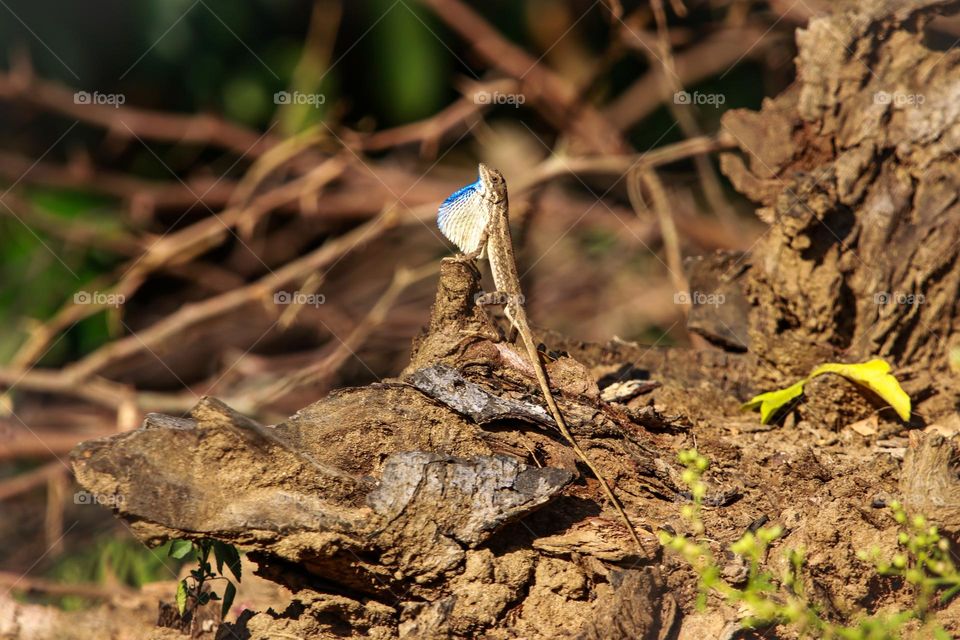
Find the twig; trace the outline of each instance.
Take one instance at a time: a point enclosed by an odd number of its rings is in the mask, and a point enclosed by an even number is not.
[[[59,370],[34,369],[25,371],[14,368],[0,368],[0,386],[80,398],[99,405],[118,410],[133,393],[133,388],[101,378],[93,377],[82,381]]]
[[[254,192],[267,176],[311,146],[324,139],[319,129],[314,127],[284,140],[256,159],[236,186],[229,200],[229,207],[234,208],[246,206]]]
[[[64,499],[69,484],[65,473],[48,475],[47,480],[47,490],[44,529],[46,547],[50,557],[56,557],[62,554],[64,548],[63,533],[63,521]]]
[[[108,230],[84,223],[81,219],[65,220],[41,210],[12,193],[0,194],[0,216],[15,216],[32,229],[39,230],[52,236],[61,238],[67,244],[87,246],[130,257],[138,255],[143,251],[140,240],[120,229]]]
[[[300,197],[304,185],[309,184],[316,190],[341,175],[345,160],[339,156],[335,156],[306,174],[258,197],[248,207],[231,209],[200,221],[182,230],[166,235],[152,245],[144,254],[125,269],[123,276],[116,285],[99,288],[106,293],[131,298],[149,273],[169,265],[183,264],[217,245],[230,233],[230,229],[242,221],[252,225],[259,216]],[[34,329],[25,344],[21,346],[11,361],[13,368],[28,368],[42,354],[54,337],[70,326],[106,308],[106,304],[90,304],[78,305],[70,301],[45,323]]]
[[[294,323],[300,312],[304,307],[306,296],[311,296],[315,294],[326,280],[325,273],[314,272],[307,277],[300,287],[299,291],[303,294],[300,300],[295,301],[288,306],[282,313],[277,323],[281,330],[286,330]]]
[[[30,577],[10,572],[0,572],[0,585],[4,585],[10,590],[43,592],[52,595],[70,595],[96,599],[111,600],[115,598],[129,598],[137,592],[123,585],[113,585],[108,588],[93,584],[70,584],[39,578]]]
[[[290,90],[308,92],[320,89],[319,83],[327,74],[341,23],[343,10],[341,1],[335,0],[314,0],[308,29],[301,51],[300,57],[291,75]],[[296,132],[301,128],[302,122],[293,122],[293,115],[302,115],[307,106],[292,104],[280,104],[274,115],[275,119],[280,125],[281,132],[286,135]]]
[[[725,197],[717,173],[707,156],[699,155],[693,158],[704,194],[710,207],[723,222],[732,228],[736,226],[736,215]],[[650,0],[656,22],[660,55],[659,60],[665,70],[660,79],[669,85],[668,92],[676,96],[683,88],[677,77],[673,53],[669,38],[669,30],[663,0]],[[703,134],[693,114],[693,105],[679,102],[675,98],[666,103],[686,138],[698,137]],[[649,59],[651,64],[655,64],[652,55]]]
[[[525,51],[509,41],[479,14],[459,0],[424,0],[445,23],[471,44],[477,53],[489,64],[521,83],[521,91],[540,112],[559,129],[569,132],[583,148],[596,153],[621,153],[627,148],[619,133],[590,105],[577,104],[576,89],[563,78],[547,68]]]
[[[20,67],[17,71],[0,74],[0,99],[21,101],[34,106],[108,129],[113,134],[124,138],[134,135],[142,138],[175,143],[190,143],[214,146],[248,157],[258,157],[276,144],[277,139],[271,136],[262,136],[257,132],[212,115],[181,115],[144,109],[123,105],[119,106],[79,103],[75,100],[75,91],[60,84],[39,79],[27,68]]]
[[[28,420],[34,425],[29,432],[18,422],[5,421],[9,429],[4,429],[6,435],[0,442],[0,461],[27,457],[32,458],[46,458],[52,455],[57,456],[69,453],[80,441],[115,433],[115,427],[109,416],[104,416],[96,430],[76,431],[76,420],[58,419],[55,427],[40,428],[35,426],[41,417],[22,416],[24,420]]]
[[[59,165],[34,159],[8,151],[0,151],[0,177],[10,182],[19,181],[23,183],[61,188],[78,189],[116,197],[128,203],[135,213],[164,208],[186,208],[201,202],[207,206],[218,208],[224,206],[236,186],[233,180],[223,179],[216,182],[208,178],[187,179],[184,183],[147,180],[121,173],[106,171],[76,162],[65,165]]]
[[[67,471],[60,461],[53,461],[21,474],[0,481],[0,501],[6,500],[46,483],[50,477],[63,474]]]
[[[726,29],[710,35],[688,49],[675,55],[674,70],[680,84],[689,86],[725,71],[740,60],[752,59],[766,54],[771,43],[779,36],[775,32],[766,33],[757,27],[739,29]],[[603,108],[603,114],[619,131],[627,131],[662,105],[673,98],[673,89],[663,80],[664,69],[657,61],[646,74]],[[650,53],[650,44],[635,31],[625,29],[620,33],[626,43],[646,55]]]
[[[235,310],[252,301],[268,299],[276,289],[303,278],[314,271],[332,263],[342,255],[364,245],[387,229],[396,225],[397,215],[388,212],[350,231],[301,258],[290,263],[249,285],[182,308],[141,332],[109,343],[75,363],[67,366],[64,370],[79,380],[84,380],[114,363],[146,349],[162,351],[168,347],[171,340],[181,332],[201,322]]]
[[[511,78],[474,84],[464,91],[464,96],[436,114],[417,122],[371,133],[366,135],[353,133],[347,138],[350,142],[355,136],[359,139],[352,146],[365,151],[379,151],[408,144],[419,143],[421,157],[432,158],[436,156],[439,144],[446,136],[454,136],[468,129],[491,104],[485,97],[499,94],[511,94],[520,91],[520,84]]]
[[[347,338],[341,342],[331,354],[319,362],[285,377],[254,395],[253,406],[259,407],[270,403],[280,397],[305,386],[328,380],[365,341],[376,327],[382,324],[399,296],[411,285],[438,272],[438,266],[436,262],[431,263],[414,269],[400,268],[396,271],[393,280],[367,315]]]
[[[522,176],[516,189],[523,192],[537,185],[560,176],[571,174],[606,174],[623,175],[635,167],[654,167],[668,164],[701,154],[705,154],[734,147],[737,141],[731,136],[723,132],[714,136],[703,136],[656,148],[641,154],[629,155],[612,155],[592,157],[566,157],[554,156],[546,160],[528,174],[525,180]]]
[[[653,168],[645,168],[641,170],[635,170],[629,178],[629,182],[635,185],[642,181],[646,187],[651,198],[654,210],[660,225],[667,261],[669,276],[676,293],[682,293],[687,291],[688,285],[684,274],[678,233],[674,222],[669,199],[662,183]],[[634,187],[629,190],[630,200],[638,210],[642,212],[643,207],[638,189]]]
[[[669,275],[675,294],[689,294],[689,285],[684,273],[679,238],[674,221],[669,199],[662,183],[653,168],[645,168],[632,176],[634,182],[642,179],[651,197],[653,207],[660,224],[667,260]],[[688,330],[687,334],[693,346],[697,348],[706,348],[710,346],[704,338]],[[682,312],[684,316],[688,315],[690,307],[682,304]],[[631,192],[631,201],[635,196]]]

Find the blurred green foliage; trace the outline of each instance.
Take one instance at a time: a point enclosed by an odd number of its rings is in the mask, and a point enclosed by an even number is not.
[[[66,584],[91,584],[104,585],[119,584],[136,588],[148,583],[163,580],[176,580],[181,566],[192,558],[179,560],[168,557],[170,542],[150,550],[138,541],[130,538],[102,537],[85,549],[61,557],[50,569],[48,577]],[[72,595],[47,600],[67,610],[77,610],[91,606],[95,603],[89,598]]]
[[[383,22],[375,27],[380,29],[379,37],[371,38],[374,54],[382,63],[370,68],[368,72],[372,86],[376,89],[378,102],[391,105],[391,111],[385,115],[392,124],[423,118],[441,108],[449,90],[450,53],[427,24],[433,18],[417,4],[395,3],[391,0],[374,0],[368,4],[368,17],[373,18],[394,5],[385,15]]]
[[[49,230],[56,228],[68,236],[71,226],[79,224],[105,238],[122,231],[120,218],[109,199],[78,191],[47,188],[31,188],[23,190],[34,217],[29,225],[14,215],[0,216],[0,279],[6,286],[0,286],[0,323],[9,330],[0,334],[0,358],[8,360],[30,327],[24,319],[48,319],[86,283],[118,264],[118,258],[103,251],[84,245],[73,246]],[[102,316],[78,324],[70,333],[68,338],[53,346],[44,359],[45,363],[54,362],[71,351],[70,344],[82,351],[95,348],[107,338],[106,325]]]

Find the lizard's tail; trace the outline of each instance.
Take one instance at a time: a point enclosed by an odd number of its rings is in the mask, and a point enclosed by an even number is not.
[[[524,336],[523,340],[525,344],[540,386],[551,414],[564,437],[577,455],[587,466],[599,482],[607,498],[613,505],[622,519],[639,550],[643,550],[642,544],[636,531],[629,519],[621,503],[615,495],[604,477],[581,448],[572,435],[549,388],[549,381],[546,374],[545,367],[540,359],[539,353],[532,340]]]

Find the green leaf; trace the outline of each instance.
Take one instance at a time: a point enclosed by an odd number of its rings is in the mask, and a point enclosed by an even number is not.
[[[835,373],[866,387],[888,402],[894,409],[902,420],[908,421],[911,413],[911,400],[901,387],[896,378],[890,373],[890,365],[882,359],[874,359],[864,363],[856,364],[828,363],[818,367],[811,373],[811,377],[827,373]]]
[[[217,562],[218,572],[223,576],[223,563],[227,565],[237,580],[241,582],[241,560],[239,552],[234,546],[218,541],[214,541],[213,546],[214,554]]]
[[[960,591],[960,585],[955,585],[942,594],[941,593],[940,600],[941,604],[945,604],[954,598]]]
[[[176,602],[179,613],[181,617],[184,615],[187,600],[188,590],[186,579],[179,581],[176,594]]]
[[[217,572],[222,575],[223,573],[224,553],[223,555],[222,543],[218,541],[214,541],[213,547],[213,551],[215,560],[217,567]]]
[[[228,613],[236,595],[236,588],[233,583],[228,581],[227,585],[224,592],[220,618],[225,619],[227,614]]]
[[[772,416],[779,410],[796,398],[802,395],[804,385],[808,379],[804,379],[786,388],[760,394],[752,398],[741,406],[741,410],[749,410],[754,409],[759,406],[761,413],[761,424],[767,424]]]
[[[193,543],[188,540],[173,540],[170,546],[169,555],[176,559],[182,559],[190,553],[193,549]]]

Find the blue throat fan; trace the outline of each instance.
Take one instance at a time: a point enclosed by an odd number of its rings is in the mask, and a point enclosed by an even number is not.
[[[459,248],[462,253],[469,254],[477,251],[481,248],[479,245],[487,222],[484,199],[480,194],[480,182],[479,177],[476,182],[461,188],[449,196],[439,207],[437,219],[437,224],[442,233]]]

